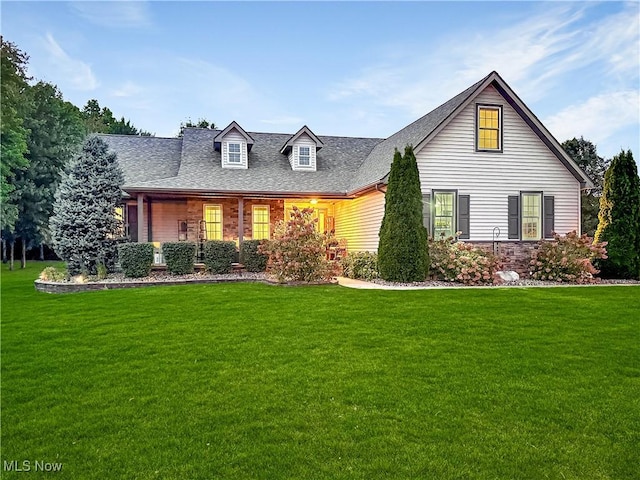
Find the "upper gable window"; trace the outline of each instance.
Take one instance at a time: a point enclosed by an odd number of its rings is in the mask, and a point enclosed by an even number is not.
[[[299,166],[310,166],[310,147],[306,146],[300,146],[299,149]]]
[[[236,143],[228,142],[228,162],[235,164],[240,164],[242,160],[241,155],[241,143]]]
[[[479,151],[502,151],[502,107],[498,106],[478,105],[477,110],[477,118],[476,149]]]

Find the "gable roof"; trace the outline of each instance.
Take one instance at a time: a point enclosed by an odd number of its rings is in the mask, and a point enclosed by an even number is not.
[[[294,143],[301,135],[306,134],[316,143],[316,151],[318,151],[324,146],[321,140],[305,125],[300,130],[290,137],[281,149],[281,153],[285,154],[289,153]]]
[[[227,194],[273,196],[318,195],[341,197],[351,196],[385,182],[390,169],[395,149],[402,150],[408,144],[419,150],[433,138],[486,88],[491,84],[498,91],[542,141],[584,188],[592,187],[593,183],[566,153],[558,142],[496,72],[492,72],[484,78],[430,112],[386,139],[316,136],[306,125],[294,134],[258,133],[247,133],[234,121],[221,131],[186,127],[181,138],[167,138],[109,135],[101,135],[118,155],[118,159],[125,173],[125,191],[195,194]],[[249,169],[222,169],[219,142],[234,128],[247,140]],[[317,148],[317,171],[294,171],[284,153],[303,134],[309,135],[323,149]]]
[[[569,156],[558,142],[506,83],[497,72],[493,71],[481,80],[427,114],[393,135],[376,146],[368,157],[351,185],[353,191],[384,181],[389,172],[395,150],[403,150],[405,146],[411,145],[418,151],[433,138],[460,112],[476,98],[488,85],[493,85],[505,99],[551,151],[580,183],[581,187],[588,188],[593,187],[592,181]]]
[[[214,138],[214,142],[218,147],[223,139],[228,133],[234,129],[244,137],[247,144],[247,148],[249,151],[254,143],[254,139],[235,121],[232,121],[226,128],[219,132],[219,134]]]

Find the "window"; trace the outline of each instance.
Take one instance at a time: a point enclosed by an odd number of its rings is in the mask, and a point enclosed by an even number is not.
[[[253,206],[253,240],[270,239],[270,217],[269,206]]]
[[[502,151],[501,139],[502,109],[498,106],[480,106],[479,104],[477,114],[477,137],[476,142],[477,150],[484,151],[489,150]]]
[[[117,226],[110,238],[122,238],[126,236],[127,232],[126,233],[125,210],[125,205],[120,205],[115,208],[114,215],[117,222]]]
[[[234,163],[241,164],[241,147],[240,143],[228,143],[228,163]]]
[[[299,165],[302,166],[310,166],[310,147],[306,146],[300,146],[299,149]]]
[[[539,193],[521,193],[521,240],[532,240],[536,241],[542,239],[542,195]]]
[[[456,234],[455,217],[455,192],[434,192],[434,225],[433,234],[434,239],[438,240],[442,238],[452,237]]]
[[[204,205],[204,218],[205,224],[206,240],[223,240],[222,231],[222,205]]]

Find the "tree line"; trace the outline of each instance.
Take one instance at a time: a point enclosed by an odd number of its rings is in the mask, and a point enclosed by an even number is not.
[[[2,249],[3,261],[7,260],[8,249],[12,268],[16,242],[21,248],[21,263],[24,268],[27,249],[40,247],[43,256],[43,246],[50,244],[49,219],[53,212],[54,195],[63,170],[76,153],[83,138],[90,133],[104,133],[151,136],[149,132],[138,129],[123,117],[116,119],[109,108],[101,107],[96,99],[89,100],[82,110],[65,100],[57,86],[43,81],[35,81],[27,72],[29,56],[14,44],[0,37],[1,49],[1,113],[0,136],[2,159],[0,181],[0,226],[2,233]]]

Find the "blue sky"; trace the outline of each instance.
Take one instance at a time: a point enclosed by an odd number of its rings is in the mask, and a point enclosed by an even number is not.
[[[629,147],[640,158],[640,2],[162,2],[1,2],[2,35],[30,55],[30,74],[58,85],[66,99],[81,107],[91,98],[158,136],[175,136],[182,120],[206,118],[223,128],[235,119],[248,131],[294,133],[305,123],[318,135],[386,137],[423,115],[496,69],[559,141],[581,135],[597,144],[600,155],[610,157]]]

